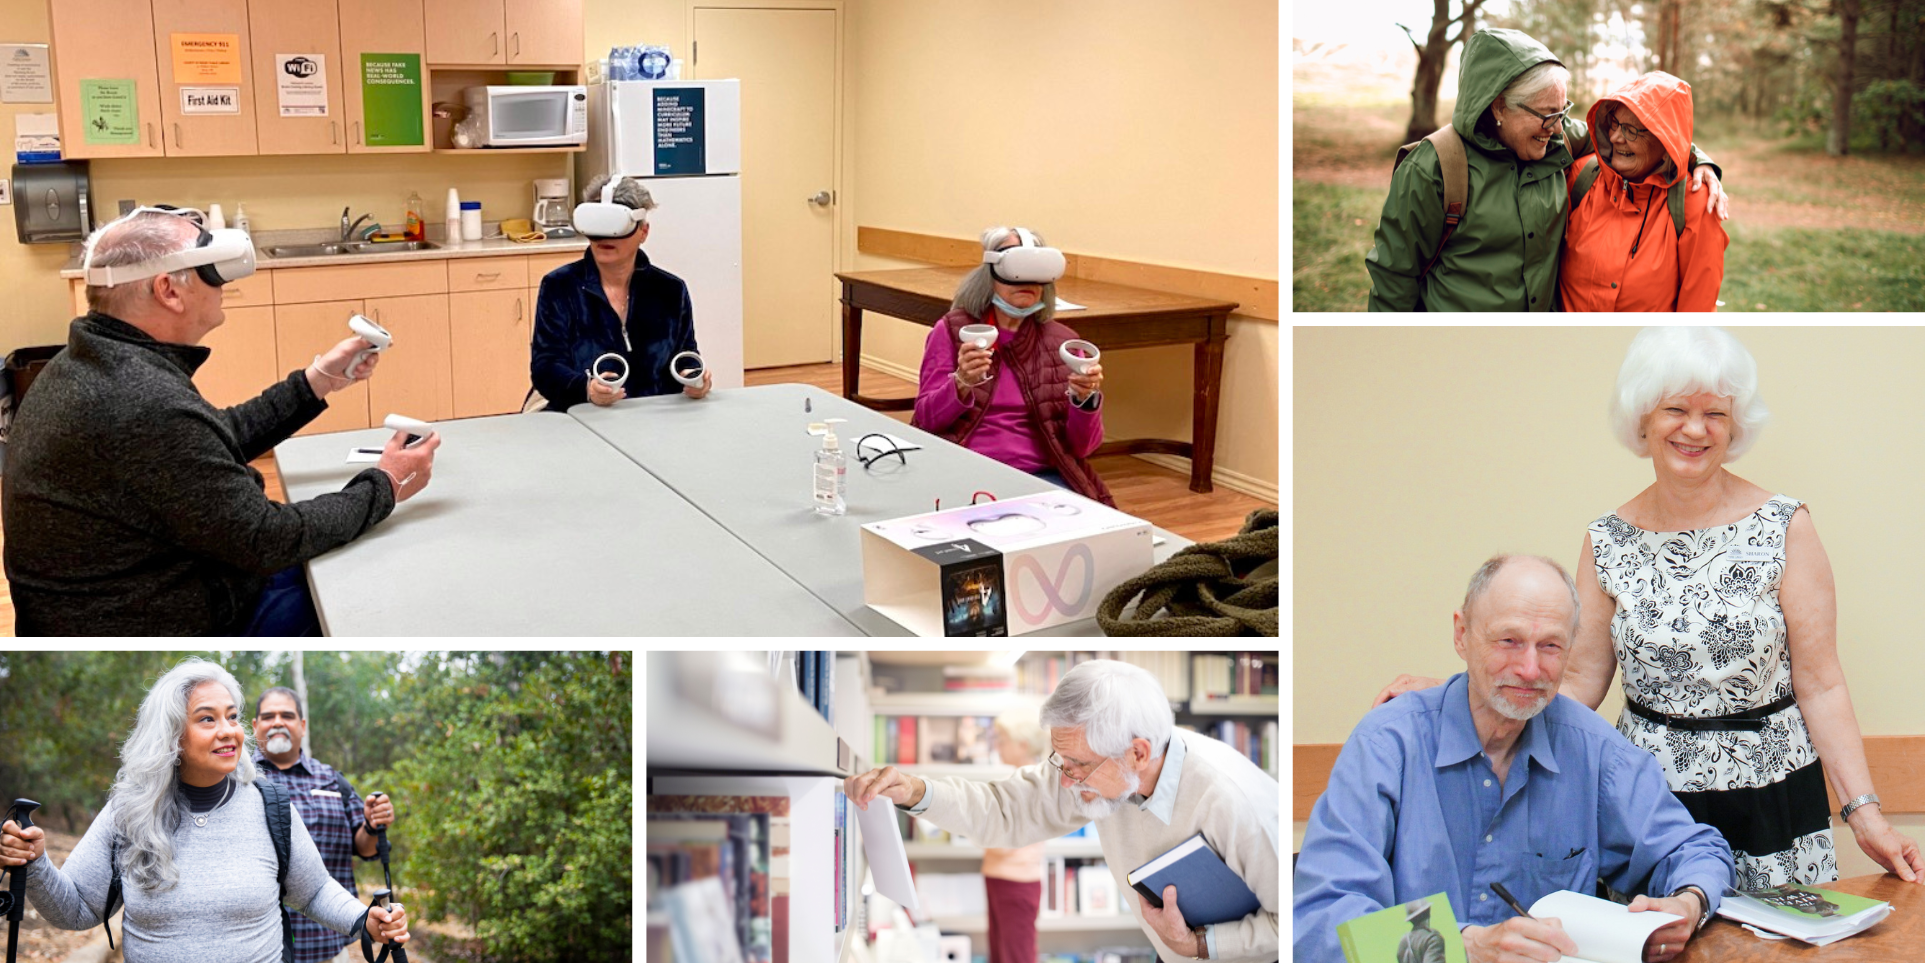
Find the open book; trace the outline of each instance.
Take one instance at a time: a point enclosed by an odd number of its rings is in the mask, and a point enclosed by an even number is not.
[[[1677,915],[1654,911],[1631,913],[1626,906],[1566,890],[1561,890],[1544,896],[1531,905],[1530,914],[1538,919],[1553,917],[1558,919],[1566,933],[1578,947],[1578,956],[1566,956],[1562,963],[1642,963],[1644,946],[1651,934],[1663,926],[1683,918]]]
[[[1891,903],[1812,887],[1785,884],[1768,890],[1726,896],[1717,915],[1760,929],[1796,938],[1816,946],[1823,946],[1870,928],[1891,913]]]

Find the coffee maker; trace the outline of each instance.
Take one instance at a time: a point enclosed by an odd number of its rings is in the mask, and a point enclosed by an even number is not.
[[[574,236],[575,232],[572,226],[572,214],[573,206],[570,202],[567,178],[534,179],[534,202],[532,218],[535,228],[553,238]]]

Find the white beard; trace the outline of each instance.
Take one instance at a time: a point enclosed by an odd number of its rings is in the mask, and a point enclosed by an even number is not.
[[[295,745],[287,732],[277,730],[269,735],[265,745],[267,752],[275,754],[281,754],[290,751]]]
[[[1539,689],[1540,696],[1531,705],[1520,708],[1501,695],[1497,690],[1497,686],[1525,686],[1521,680],[1501,679],[1494,683],[1487,701],[1492,710],[1504,717],[1516,721],[1528,721],[1544,710],[1555,695],[1555,690],[1547,689]]]
[[[1107,798],[1096,792],[1097,799],[1088,802],[1082,798],[1081,789],[1072,790],[1071,802],[1074,808],[1085,817],[1093,821],[1109,817],[1121,809],[1128,797],[1136,793],[1141,788],[1141,781],[1136,772],[1125,770],[1125,788],[1116,798]]]

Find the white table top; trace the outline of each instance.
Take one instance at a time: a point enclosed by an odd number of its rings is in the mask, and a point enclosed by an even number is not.
[[[308,563],[309,579],[323,626],[330,634],[352,636],[508,636],[857,635],[858,630],[765,559],[572,418],[546,412],[451,421],[436,426],[442,435],[431,483],[363,537]],[[292,438],[275,450],[289,499],[302,500],[335,491],[368,464],[344,464],[349,447],[383,445],[393,433],[381,428]]]
[[[607,408],[577,404],[568,414],[606,440],[869,635],[907,636],[907,629],[864,605],[860,541],[861,525],[935,510],[937,497],[946,508],[968,504],[974,490],[986,490],[1002,498],[1051,491],[1050,483],[957,446],[876,411],[809,385],[781,384],[713,392],[700,401],[677,395],[625,400]],[[849,419],[837,433],[847,458],[847,516],[821,517],[812,512],[813,452],[821,447],[821,437],[808,434],[807,425],[833,417]],[[892,457],[865,471],[857,459],[857,440],[870,431],[882,431],[924,446],[908,453],[906,468]],[[1030,636],[1100,636],[1093,619],[1034,633]],[[1159,562],[1190,542],[1178,535],[1155,528],[1164,541],[1154,552]]]

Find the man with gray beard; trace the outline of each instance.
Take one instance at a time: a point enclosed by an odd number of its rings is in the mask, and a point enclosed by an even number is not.
[[[335,769],[308,756],[302,747],[308,730],[304,714],[294,691],[283,686],[266,689],[259,698],[253,726],[256,748],[254,759],[262,777],[280,782],[287,790],[331,876],[350,893],[358,895],[350,853],[368,861],[377,855],[377,841],[371,829],[384,828],[395,820],[391,800],[384,794],[365,804],[360,796]],[[351,963],[359,953],[341,936],[298,913],[292,913],[296,963]]]
[[[888,766],[847,778],[844,787],[851,803],[864,809],[879,796],[985,847],[1020,847],[1058,837],[1093,821],[1117,893],[1137,901],[1135,917],[1162,957],[1267,963],[1279,959],[1279,782],[1221,741],[1175,727],[1169,701],[1155,677],[1140,667],[1110,660],[1088,660],[1066,673],[1039,713],[1053,750],[1046,762],[1018,768],[1010,778],[995,782],[943,777],[922,778]],[[1183,897],[1174,886],[1164,888],[1159,909],[1131,891],[1126,875],[1198,834],[1258,899],[1259,908],[1241,918],[1193,927],[1184,916],[1184,905],[1203,905],[1201,893]]]
[[[1733,881],[1733,857],[1718,831],[1696,822],[1670,791],[1655,758],[1633,745],[1593,711],[1557,692],[1580,609],[1571,577],[1550,558],[1499,555],[1479,567],[1453,620],[1454,645],[1467,670],[1438,687],[1403,693],[1370,712],[1347,740],[1309,819],[1295,873],[1293,925],[1294,959],[1308,963],[1343,960],[1336,927],[1358,917],[1442,891],[1456,914],[1469,963],[1503,960],[1554,961],[1581,951],[1556,919],[1519,916],[1492,886],[1500,883],[1525,906],[1561,889],[1591,895],[1601,881],[1634,896],[1629,911],[1660,911],[1678,917],[1651,933],[1640,959],[1658,963],[1676,958]]]

